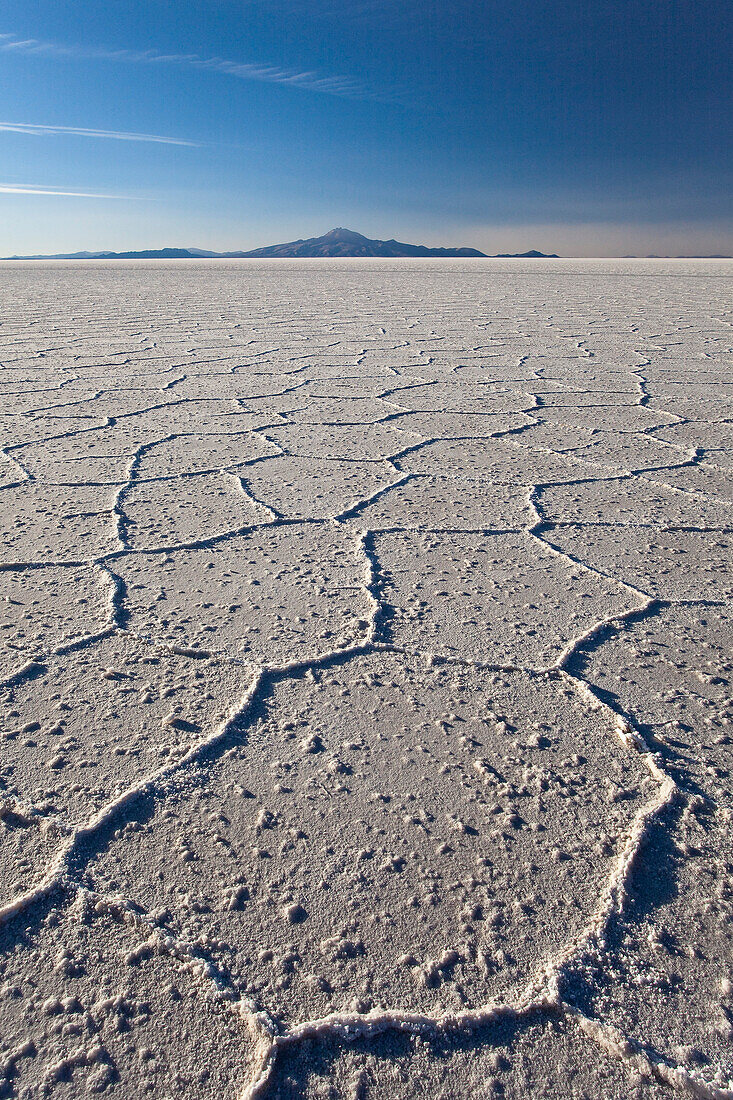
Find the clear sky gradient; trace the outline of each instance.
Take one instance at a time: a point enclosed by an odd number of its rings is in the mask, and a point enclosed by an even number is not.
[[[471,245],[490,252],[538,249],[570,255],[733,253],[733,84],[733,8],[720,0],[267,0],[0,0],[0,254],[175,246],[221,249],[251,248],[347,226],[368,235],[430,244]]]

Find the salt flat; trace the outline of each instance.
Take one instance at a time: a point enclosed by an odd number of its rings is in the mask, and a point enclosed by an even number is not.
[[[730,261],[326,261],[0,264],[0,691],[0,1097],[206,1098],[581,1098],[733,1097],[733,688],[733,382]]]

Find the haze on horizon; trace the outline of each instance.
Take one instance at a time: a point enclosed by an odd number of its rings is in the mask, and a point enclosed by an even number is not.
[[[121,0],[113,6],[98,0],[78,5],[0,0],[0,254],[179,247],[249,249],[322,233],[332,225],[347,225],[370,237],[502,252],[535,249],[572,256],[733,253],[733,123],[730,112],[733,20],[725,5],[692,4],[679,0],[587,4],[574,0],[522,0],[512,5],[474,0],[203,0],[192,6],[160,0]]]

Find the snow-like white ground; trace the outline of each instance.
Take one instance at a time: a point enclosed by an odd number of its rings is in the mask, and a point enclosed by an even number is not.
[[[731,263],[634,261],[363,261],[0,264],[0,1096],[177,1100],[461,1098],[733,1096],[733,709],[733,374],[731,370]]]

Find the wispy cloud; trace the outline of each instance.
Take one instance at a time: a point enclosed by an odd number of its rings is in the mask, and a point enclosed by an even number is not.
[[[136,142],[146,142],[180,146],[200,147],[200,143],[171,137],[133,132],[37,124],[0,121],[0,132],[9,132],[39,136],[48,136],[65,135]]]
[[[150,65],[177,65],[215,72],[241,79],[286,85],[314,92],[355,99],[392,100],[392,95],[375,92],[362,83],[349,77],[323,74],[316,70],[299,70],[246,62],[234,61],[219,57],[203,57],[197,54],[162,53],[155,50],[136,51],[129,49],[114,50],[44,41],[32,38],[22,39],[11,33],[0,34],[0,52],[14,52],[79,60],[103,60]]]
[[[30,185],[20,185],[0,184],[0,194],[55,196],[77,198],[110,199],[120,199],[138,201],[139,197],[126,195],[102,193],[93,193]]]

